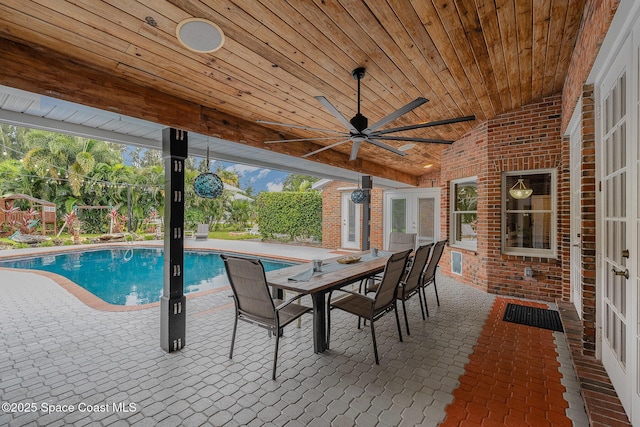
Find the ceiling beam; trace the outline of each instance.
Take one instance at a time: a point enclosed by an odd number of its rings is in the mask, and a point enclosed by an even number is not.
[[[47,96],[64,100],[160,124],[284,154],[299,157],[322,146],[308,143],[264,144],[266,140],[283,139],[287,135],[245,120],[234,117],[217,110],[149,88],[142,82],[138,84],[113,75],[110,71],[91,67],[50,51],[31,47],[6,39],[0,38],[0,84]],[[335,166],[416,186],[419,177],[380,164],[361,159],[349,162],[349,155],[332,150],[326,150],[308,159],[324,164]]]

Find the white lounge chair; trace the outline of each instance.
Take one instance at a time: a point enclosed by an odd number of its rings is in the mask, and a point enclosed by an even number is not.
[[[206,240],[208,239],[209,229],[209,225],[207,224],[198,224],[198,226],[197,230],[195,234],[195,239],[198,240]]]

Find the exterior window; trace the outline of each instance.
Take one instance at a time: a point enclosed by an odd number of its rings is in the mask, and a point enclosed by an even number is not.
[[[533,256],[554,257],[556,253],[555,231],[557,222],[555,205],[556,193],[556,177],[555,170],[539,170],[523,172],[508,172],[503,175],[503,195],[504,205],[502,226],[503,230],[503,253],[510,254]],[[530,194],[527,190],[533,190]]]
[[[451,222],[451,245],[475,250],[477,246],[477,177],[473,177],[451,182],[452,203]]]

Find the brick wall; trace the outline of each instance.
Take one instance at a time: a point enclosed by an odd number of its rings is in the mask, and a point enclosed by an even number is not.
[[[581,241],[582,309],[583,333],[583,351],[585,355],[595,356],[596,346],[596,223],[596,165],[595,142],[595,101],[593,85],[584,86],[582,97],[581,128],[582,153],[581,177]]]
[[[606,34],[609,28],[614,15],[620,3],[620,0],[599,0],[597,1],[586,1],[580,29],[569,65],[563,88],[563,109],[562,132],[565,132],[579,99],[582,94],[582,89],[592,68]]]
[[[335,249],[339,249],[342,245],[341,238],[342,216],[341,206],[342,202],[342,195],[344,192],[351,193],[350,188],[356,188],[358,184],[346,182],[333,181],[322,187],[323,200],[322,215],[323,219],[322,236],[322,246],[326,248]],[[382,248],[383,224],[383,191],[378,188],[373,188],[371,192],[370,213],[370,246],[375,247]],[[362,205],[359,205],[360,212],[362,217]]]
[[[473,176],[478,177],[478,241],[476,251],[448,247],[441,263],[442,272],[453,276],[465,283],[497,294],[553,301],[569,296],[562,281],[562,261],[566,254],[560,247],[567,229],[567,216],[564,211],[567,207],[565,192],[568,170],[560,132],[562,99],[557,95],[499,116],[486,122],[444,151],[442,157],[443,171],[441,175],[442,193],[442,236],[450,236],[449,198],[451,180]],[[559,187],[557,205],[559,222],[558,227],[558,258],[525,257],[502,254],[501,241],[501,190],[502,172],[521,171],[556,168]],[[461,252],[463,259],[463,273],[461,277],[450,273],[450,253],[452,249]],[[533,278],[524,278],[524,267],[531,267],[534,272]]]
[[[450,275],[463,283],[486,290],[488,281],[487,274],[487,238],[489,213],[486,207],[488,203],[486,186],[487,182],[488,159],[487,154],[488,123],[484,122],[445,150],[442,155],[441,190],[441,238],[451,240],[450,231],[450,181],[473,176],[478,177],[478,218],[477,227],[478,243],[477,251],[446,247],[439,265],[442,272]],[[462,276],[451,274],[451,249],[462,253]]]

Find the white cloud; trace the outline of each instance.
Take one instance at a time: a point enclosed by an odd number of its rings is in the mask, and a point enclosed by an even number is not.
[[[256,178],[257,179],[262,179],[272,171],[269,169],[261,169],[259,173]]]
[[[240,174],[249,173],[259,170],[260,168],[253,166],[239,164],[235,164],[227,167],[226,170],[231,171],[233,171]]]
[[[281,182],[268,182],[266,185],[267,191],[272,192],[278,192],[282,191],[283,187],[283,183]]]

